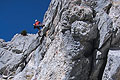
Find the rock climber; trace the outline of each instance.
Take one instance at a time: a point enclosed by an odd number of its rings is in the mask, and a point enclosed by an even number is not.
[[[38,34],[40,34],[41,30],[45,25],[44,25],[39,21],[36,19],[35,22],[35,24],[33,24],[35,30],[37,28],[39,30]]]

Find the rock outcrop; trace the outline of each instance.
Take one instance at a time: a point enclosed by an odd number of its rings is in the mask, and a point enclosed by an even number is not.
[[[19,34],[16,34],[10,42],[3,42],[5,41],[1,39],[0,42],[1,40],[1,45],[2,45],[0,49],[0,75],[4,78],[6,79],[13,78],[13,77],[24,69],[26,65],[26,60],[24,54],[26,50],[27,50],[29,46],[32,42],[32,41],[36,39],[37,35],[29,34],[27,36],[23,36]]]
[[[119,45],[120,33],[120,1],[114,0],[51,0],[51,2],[48,9],[45,14],[43,22],[44,25],[45,23],[45,27],[42,29],[40,34],[24,36],[20,35],[17,34],[10,42],[4,42],[4,40],[0,39],[0,70],[1,80],[4,78],[4,79],[11,80],[119,80],[120,72],[120,66],[119,62],[120,58],[119,53],[119,49],[120,43]]]

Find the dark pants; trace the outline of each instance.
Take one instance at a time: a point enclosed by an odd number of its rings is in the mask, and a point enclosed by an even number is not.
[[[39,31],[38,30],[38,34],[40,37],[41,29],[46,25],[40,24],[36,26],[34,26],[34,30],[35,29],[37,28]]]
[[[40,30],[39,26],[34,26],[34,29],[38,28],[36,29]]]
[[[35,26],[34,25],[34,29],[38,28],[36,29],[40,30],[40,26],[42,28],[46,25],[40,24]]]

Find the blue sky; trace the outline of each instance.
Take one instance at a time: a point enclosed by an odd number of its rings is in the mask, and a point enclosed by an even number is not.
[[[33,25],[31,24],[33,24],[35,19],[37,19],[42,22],[44,15],[44,14],[48,8],[49,4],[51,0],[0,0],[0,38],[4,39],[6,41],[10,41],[13,36],[17,33],[19,33],[23,30],[25,30],[29,33],[37,33],[37,30],[33,29]]]

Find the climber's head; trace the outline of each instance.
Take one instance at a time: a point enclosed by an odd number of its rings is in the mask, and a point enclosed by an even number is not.
[[[39,21],[37,20],[36,18],[35,22]]]

